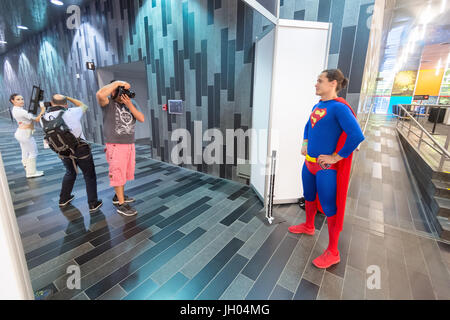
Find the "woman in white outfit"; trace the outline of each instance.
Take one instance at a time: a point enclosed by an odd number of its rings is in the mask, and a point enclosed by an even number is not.
[[[13,104],[12,114],[18,124],[18,128],[15,133],[15,138],[19,141],[22,152],[22,162],[26,171],[26,177],[29,178],[38,177],[44,175],[44,172],[40,171],[36,171],[36,159],[38,152],[37,146],[35,140],[32,135],[34,131],[34,125],[33,121],[39,122],[46,109],[42,105],[40,114],[36,117],[29,113],[24,108],[24,100],[22,96],[17,94],[12,94],[9,101]]]

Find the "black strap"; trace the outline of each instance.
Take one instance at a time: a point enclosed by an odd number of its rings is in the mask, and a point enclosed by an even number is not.
[[[45,126],[50,122],[56,119],[61,119],[63,116],[67,108],[59,106],[55,106],[50,108],[45,112],[48,113],[54,112],[57,111],[61,111],[55,119],[53,116],[50,116],[48,122],[43,116],[41,119],[43,122],[44,126]],[[52,117],[52,119],[50,119],[50,117]]]
[[[65,111],[66,109],[65,107],[61,106],[53,106],[47,109],[48,114],[49,112],[53,112],[62,110]]]

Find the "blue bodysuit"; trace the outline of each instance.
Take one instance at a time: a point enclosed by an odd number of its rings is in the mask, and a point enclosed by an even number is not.
[[[304,134],[304,139],[308,139],[307,153],[309,157],[317,158],[321,155],[331,155],[336,151],[337,143],[343,131],[347,134],[347,139],[343,147],[337,154],[346,159],[351,154],[364,139],[361,129],[355,117],[349,107],[342,103],[335,100],[329,100],[327,101],[322,101],[315,105],[311,114],[310,118],[305,127]],[[305,162],[302,172],[304,195],[306,201],[315,201],[317,194],[325,214],[329,217],[336,214],[336,170],[328,169],[319,170],[316,174],[312,173],[307,167]]]

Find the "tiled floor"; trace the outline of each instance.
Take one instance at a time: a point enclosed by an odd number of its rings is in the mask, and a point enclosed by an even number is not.
[[[136,197],[139,216],[132,218],[124,218],[116,214],[111,201],[113,194],[108,182],[107,166],[101,145],[93,147],[97,169],[99,193],[105,204],[100,213],[89,216],[83,180],[81,174],[74,190],[76,198],[70,208],[61,211],[57,206],[63,167],[56,155],[41,148],[41,137],[36,136],[40,148],[39,167],[47,172],[44,177],[27,181],[20,160],[20,147],[13,137],[14,128],[6,120],[0,120],[0,149],[5,165],[34,290],[49,287],[54,291],[51,299],[450,299],[450,245],[436,240],[414,196],[414,189],[402,158],[393,124],[387,119],[375,118],[368,126],[367,139],[355,159],[344,228],[340,239],[341,263],[326,270],[316,269],[310,262],[325,249],[328,241],[327,227],[322,214],[316,217],[316,234],[312,236],[289,234],[287,226],[305,221],[304,212],[296,205],[276,206],[274,214],[287,222],[270,226],[263,223],[257,215],[262,206],[249,188],[237,183],[175,167],[149,159],[142,149],[137,158],[136,180],[127,186],[128,194]],[[69,290],[66,285],[69,275],[65,272],[70,265],[79,265],[81,272],[81,290]],[[370,276],[368,266],[377,266],[381,274],[380,289],[369,289],[366,283]]]

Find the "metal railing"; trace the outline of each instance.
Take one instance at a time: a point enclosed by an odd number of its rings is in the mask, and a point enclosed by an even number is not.
[[[410,134],[414,134],[418,139],[417,149],[420,151],[420,147],[423,143],[429,146],[433,150],[437,152],[440,156],[438,170],[441,172],[445,162],[446,161],[450,160],[450,153],[448,152],[448,148],[450,140],[450,126],[447,126],[447,135],[446,139],[445,146],[442,146],[432,135],[432,133],[430,133],[416,120],[415,116],[422,115],[425,116],[430,113],[426,112],[425,114],[419,114],[411,115],[411,110],[408,111],[404,106],[416,107],[420,106],[421,107],[438,107],[439,109],[433,128],[433,134],[436,127],[437,119],[440,112],[440,108],[446,108],[450,107],[449,105],[416,105],[412,104],[408,105],[403,105],[399,104],[398,106],[402,112],[397,115],[397,122],[396,126],[398,130],[401,123],[401,129],[403,132],[406,126],[404,120],[409,120],[409,125],[407,129],[406,137],[408,138]],[[419,129],[420,133],[419,135],[413,130],[411,128],[413,124]],[[424,138],[424,134],[431,142],[431,143]]]
[[[372,103],[369,109],[369,113],[368,111],[367,116],[365,120],[363,120],[364,122],[364,126],[362,127],[362,131],[364,135],[370,118],[370,116],[373,110],[374,104]]]
[[[435,109],[437,108],[437,114],[434,118],[434,123],[433,128],[431,132],[431,134],[435,134],[435,132],[438,120],[441,114],[441,111],[444,110],[444,115],[446,110],[444,109],[450,108],[450,105],[444,105],[426,104],[428,105],[420,104],[406,104],[402,106],[408,106],[412,109],[414,108],[414,110],[410,110],[408,110],[414,114],[412,115],[418,118],[422,118],[429,117],[430,115],[430,108]],[[420,110],[421,108],[425,108],[425,112],[421,114]],[[419,107],[419,111],[415,110]]]
[[[360,122],[360,126],[362,130],[364,136],[367,128],[368,123],[370,118],[370,116],[373,110],[374,104],[371,104],[371,105],[368,112],[367,113],[363,113],[363,117]],[[361,144],[355,149],[358,151],[360,150]],[[359,113],[358,115],[360,115]]]

